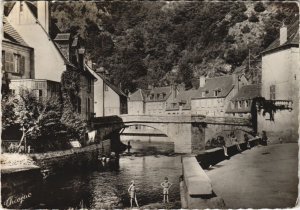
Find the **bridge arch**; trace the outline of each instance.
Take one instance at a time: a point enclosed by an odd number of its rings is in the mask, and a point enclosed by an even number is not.
[[[134,122],[135,123],[127,123],[124,129],[120,131],[120,139],[122,143],[127,144],[130,140],[130,144],[132,148],[131,152],[144,152],[148,154],[155,153],[175,153],[175,143],[170,136],[166,133],[166,129],[161,129],[161,127],[147,124]]]

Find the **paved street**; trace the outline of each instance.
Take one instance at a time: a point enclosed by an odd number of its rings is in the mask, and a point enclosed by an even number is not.
[[[216,194],[224,199],[227,208],[282,208],[295,206],[297,195],[298,178],[297,174],[298,158],[298,145],[295,143],[290,143],[288,144],[281,144],[256,147],[235,156],[228,160],[223,161],[209,169],[207,173],[212,182],[213,188]]]

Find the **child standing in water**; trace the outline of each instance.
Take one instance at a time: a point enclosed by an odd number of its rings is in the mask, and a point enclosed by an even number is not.
[[[130,198],[130,204],[132,208],[133,206],[133,199],[135,202],[137,207],[139,207],[136,196],[136,189],[135,184],[133,179],[131,182],[131,184],[128,189],[129,194]]]
[[[169,203],[169,195],[168,197],[169,191],[170,186],[171,188],[172,183],[169,182],[167,177],[165,177],[164,182],[161,183],[161,185],[163,188],[163,202],[164,204],[167,200],[167,203]]]

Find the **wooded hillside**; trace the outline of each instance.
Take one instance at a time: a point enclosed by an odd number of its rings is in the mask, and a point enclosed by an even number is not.
[[[174,82],[186,84],[186,88],[197,87],[198,83],[198,77],[203,74],[211,76],[230,73],[235,71],[237,67],[243,71],[249,76],[253,68],[259,68],[259,53],[265,48],[278,36],[280,27],[283,21],[287,24],[299,13],[297,4],[293,3],[229,2],[231,3],[219,2],[147,2],[80,2],[66,3],[56,2],[51,4],[51,15],[61,31],[79,35],[85,39],[88,55],[99,67],[103,66],[110,74],[111,81],[115,84],[121,86],[123,90],[133,91],[137,88],[147,88],[147,84],[164,85]],[[251,54],[250,71],[248,67],[248,61],[249,48]]]

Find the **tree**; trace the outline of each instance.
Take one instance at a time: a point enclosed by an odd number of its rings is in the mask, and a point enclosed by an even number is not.
[[[62,93],[61,101],[62,99],[62,108],[61,123],[65,126],[66,130],[66,137],[70,140],[82,140],[84,136],[85,130],[87,125],[85,121],[81,119],[80,114],[76,111],[78,111],[79,96],[80,86],[80,72],[70,69],[67,70],[62,73],[61,83],[62,87],[61,89]]]
[[[259,22],[259,18],[254,14],[251,14],[250,18],[249,16],[249,21],[252,22]]]
[[[261,12],[265,11],[265,8],[262,2],[259,2],[255,4],[254,9],[256,12]]]
[[[180,63],[179,67],[179,71],[182,77],[181,82],[184,82],[185,84],[186,89],[188,89],[192,88],[193,71],[192,68],[189,63],[185,62],[181,62],[183,63]]]
[[[2,111],[6,113],[2,115],[3,130],[7,128],[14,125],[18,125],[18,126],[22,132],[22,136],[20,140],[18,146],[18,150],[24,142],[26,146],[26,140],[37,140],[36,144],[43,144],[42,140],[49,139],[54,141],[58,140],[62,140],[66,139],[60,134],[65,134],[64,125],[60,122],[61,114],[61,104],[58,98],[50,98],[46,99],[42,98],[38,98],[33,92],[26,89],[22,89],[19,95],[10,95],[2,100]]]

